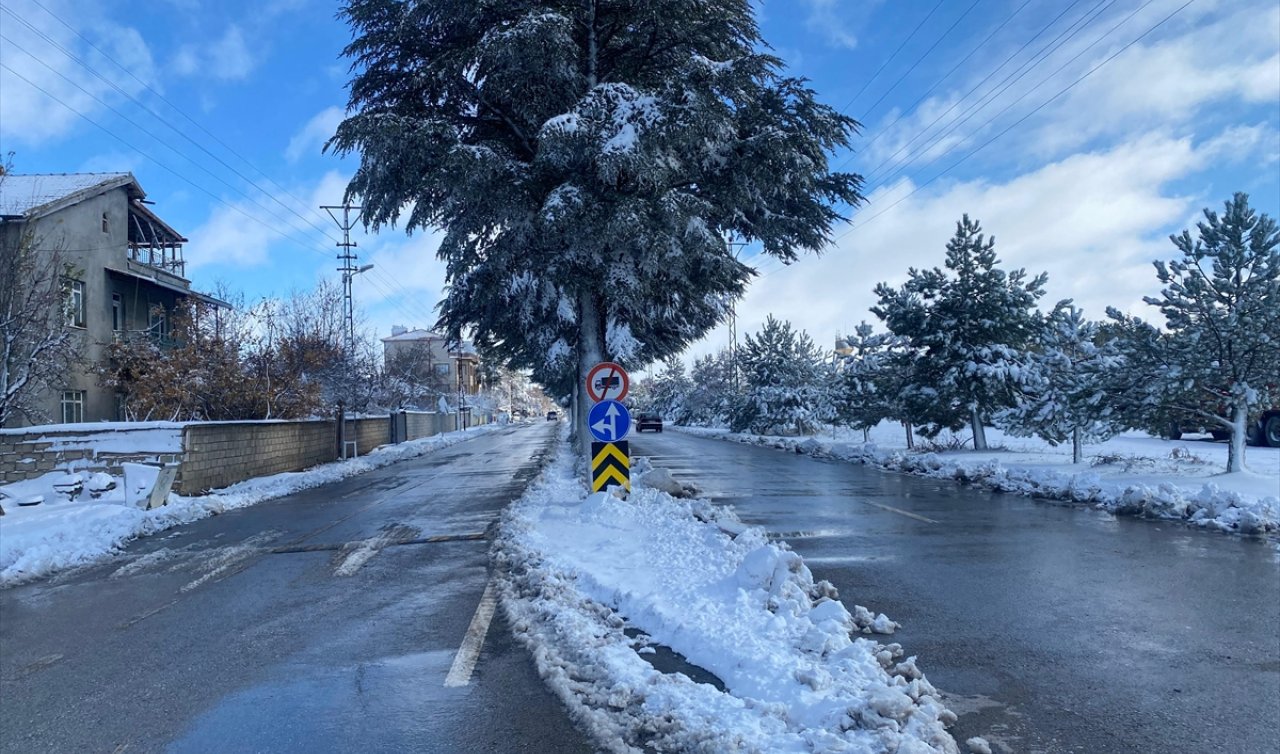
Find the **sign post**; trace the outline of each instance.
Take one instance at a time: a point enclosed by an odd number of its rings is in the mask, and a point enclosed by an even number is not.
[[[625,440],[631,429],[632,421],[629,409],[620,402],[629,393],[629,374],[619,365],[612,362],[603,362],[593,367],[588,373],[585,386],[587,395],[593,403],[587,417],[588,431],[594,440],[591,444],[591,484],[593,492],[605,491],[612,484],[630,491],[629,468],[629,445]]]

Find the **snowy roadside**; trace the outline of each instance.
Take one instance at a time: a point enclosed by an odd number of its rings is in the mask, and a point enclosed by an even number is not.
[[[528,646],[544,679],[603,750],[691,752],[956,752],[958,746],[944,728],[956,719],[898,644],[881,644],[859,634],[892,631],[897,625],[856,605],[851,615],[828,582],[815,582],[809,568],[784,543],[770,543],[762,529],[742,525],[730,509],[637,486],[626,502],[604,492],[589,496],[572,474],[573,457],[563,440],[556,458],[530,490],[504,514],[493,549],[503,607],[516,636]],[[669,649],[718,678],[724,690],[711,681],[698,683],[683,673],[658,671],[645,657],[671,656]]]
[[[493,430],[502,425],[489,425],[377,448],[366,456],[321,465],[299,472],[289,472],[251,479],[199,496],[170,495],[167,505],[148,511],[127,503],[122,479],[105,474],[53,472],[35,479],[4,485],[4,492],[13,500],[41,494],[46,502],[33,507],[19,507],[6,499],[5,515],[0,517],[0,586],[10,586],[66,569],[91,564],[116,554],[128,541],[193,521],[346,478],[437,450]],[[81,499],[69,501],[54,489],[54,484],[71,482],[77,476],[86,487]],[[89,498],[88,490],[102,490],[98,499]]]
[[[984,452],[961,450],[907,451],[901,426],[885,423],[871,430],[870,442],[862,442],[862,434],[843,430],[815,437],[781,437],[734,433],[724,429],[671,427],[689,434],[777,448],[871,465],[879,468],[981,486],[992,490],[1054,500],[1090,504],[1114,514],[1184,522],[1227,532],[1254,534],[1280,532],[1280,449],[1250,447],[1247,455],[1250,472],[1224,475],[1226,445],[1219,443],[1160,440],[1135,431],[1086,448],[1086,464],[1072,465],[1069,446],[1055,448],[1038,440],[1005,436],[997,430],[988,429],[989,443],[999,448]]]

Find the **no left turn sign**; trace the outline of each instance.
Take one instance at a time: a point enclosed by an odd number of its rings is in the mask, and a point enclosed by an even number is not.
[[[619,401],[627,396],[629,389],[629,377],[626,371],[618,364],[611,362],[604,362],[596,365],[589,371],[586,382],[586,389],[588,397],[595,402],[599,402],[608,400]]]

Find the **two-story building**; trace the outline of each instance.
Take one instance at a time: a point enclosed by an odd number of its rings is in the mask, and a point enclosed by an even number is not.
[[[461,392],[467,395],[476,395],[480,388],[478,373],[479,357],[471,343],[465,341],[452,349],[445,336],[423,329],[409,329],[402,326],[393,326],[390,336],[381,339],[384,345],[384,362],[388,369],[394,368],[399,360],[408,358],[419,373],[417,378],[443,392]]]
[[[102,361],[111,342],[124,337],[165,337],[169,314],[180,300],[193,297],[222,308],[226,303],[192,290],[184,271],[183,246],[188,240],[157,216],[132,173],[81,173],[77,174],[6,174],[0,182],[0,244],[9,249],[26,240],[42,253],[56,254],[69,273],[63,283],[69,301],[65,326],[80,330],[81,360],[59,385],[51,386],[39,400],[48,416],[56,422],[70,423],[121,419],[117,397],[99,385],[92,366]]]

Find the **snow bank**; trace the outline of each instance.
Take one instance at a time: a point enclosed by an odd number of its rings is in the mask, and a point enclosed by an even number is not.
[[[171,494],[167,505],[148,511],[126,503],[127,496],[122,478],[100,473],[56,471],[37,478],[0,487],[5,515],[0,517],[0,586],[13,585],[68,568],[91,564],[114,554],[133,539],[231,510],[333,482],[436,450],[496,429],[494,424],[378,448],[366,456],[321,465],[301,472],[289,472],[247,480],[200,497]],[[84,487],[72,501],[54,485],[69,486],[73,477]],[[20,508],[16,501],[38,495],[44,498],[42,505]]]
[[[866,639],[860,634],[892,631],[896,624],[857,605],[851,614],[827,582],[815,582],[807,565],[784,544],[768,542],[762,529],[743,526],[730,510],[699,500],[680,500],[654,489],[636,489],[626,502],[604,492],[588,496],[572,475],[573,457],[563,447],[557,458],[528,493],[505,513],[494,548],[503,606],[517,637],[529,647],[543,676],[604,751],[623,752],[646,750],[681,752],[957,752],[957,745],[944,728],[955,720],[911,658],[903,659],[901,647]],[[679,673],[661,673],[644,659],[659,644],[722,680],[725,691]]]
[[[1039,498],[1090,504],[1115,514],[1183,522],[1233,533],[1260,534],[1280,532],[1280,451],[1267,448],[1249,448],[1251,467],[1266,470],[1232,474],[1214,474],[1227,450],[1208,443],[1194,450],[1185,442],[1164,441],[1133,433],[1088,448],[1092,464],[1070,464],[1070,448],[1053,448],[1038,441],[1003,437],[995,430],[987,430],[992,442],[1008,442],[1009,448],[987,452],[953,451],[909,451],[904,448],[884,447],[879,442],[892,431],[901,435],[902,427],[881,425],[872,442],[853,441],[848,433],[838,433],[835,438],[789,438],[733,433],[723,429],[674,427],[686,433],[867,464],[889,470],[954,481]]]

